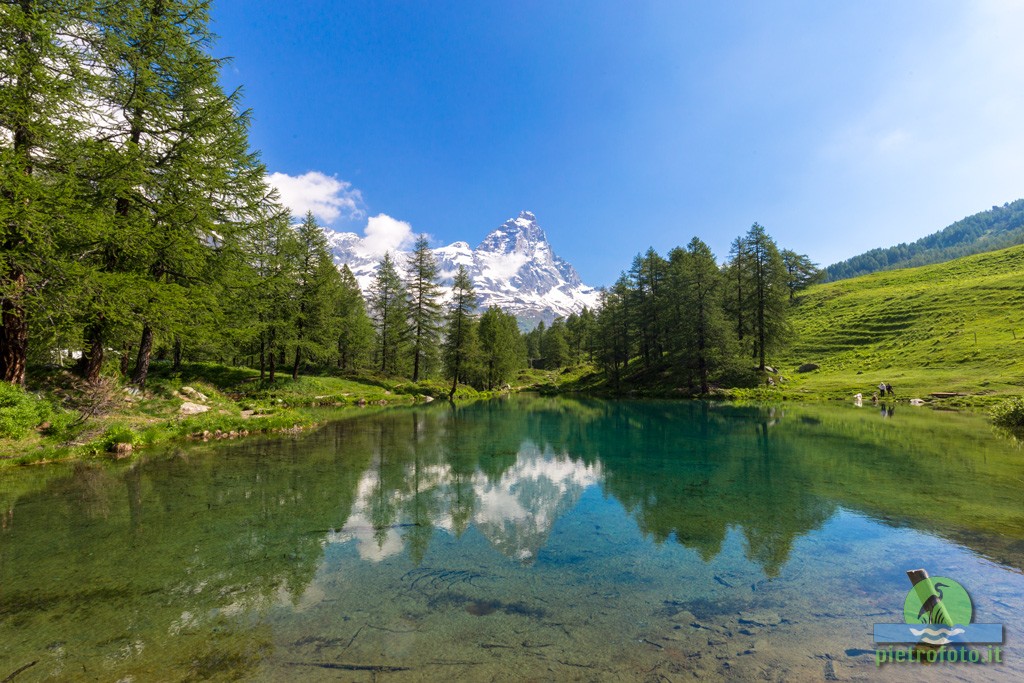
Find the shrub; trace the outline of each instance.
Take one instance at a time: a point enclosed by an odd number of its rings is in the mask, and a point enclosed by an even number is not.
[[[992,409],[992,418],[995,424],[1001,427],[1015,429],[1019,429],[1024,428],[1024,397],[1015,397],[1002,402]]]
[[[0,381],[0,438],[18,439],[26,436],[32,431],[42,425],[46,426],[45,432],[50,435],[65,433],[73,427],[77,419],[76,413],[64,409],[49,399],[27,392],[23,388]]]
[[[116,450],[118,444],[124,443],[134,446],[140,445],[142,440],[139,435],[129,426],[115,423],[109,426],[105,431],[99,441],[99,445],[103,450],[110,451]]]
[[[45,420],[51,409],[48,402],[24,391],[23,389],[5,382],[0,382],[0,438],[21,438]]]

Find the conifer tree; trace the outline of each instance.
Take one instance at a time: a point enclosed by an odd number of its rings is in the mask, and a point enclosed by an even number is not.
[[[295,334],[293,344],[294,359],[291,377],[296,380],[303,358],[316,359],[325,357],[333,348],[338,328],[336,300],[340,297],[342,284],[341,277],[333,263],[325,234],[310,211],[297,229],[298,261],[296,287],[296,305]]]
[[[367,315],[365,302],[357,281],[350,268],[346,265],[341,268],[341,282],[340,295],[337,302],[339,322],[337,345],[338,359],[338,368],[344,371],[352,371],[364,367],[368,356],[372,353],[374,331],[372,323]]]
[[[526,366],[526,347],[515,317],[492,305],[480,317],[478,328],[478,335],[484,387],[488,390],[510,381],[518,370]]]
[[[105,5],[97,27],[98,85],[93,98],[104,115],[94,123],[93,169],[97,218],[88,262],[95,271],[83,309],[87,325],[82,371],[91,380],[99,374],[104,351],[119,323],[141,320],[141,342],[134,380],[145,381],[155,328],[172,328],[174,322],[165,314],[180,309],[187,287],[198,283],[210,252],[234,238],[232,215],[239,210],[239,201],[257,201],[263,194],[262,171],[247,148],[247,115],[238,112],[237,93],[225,96],[217,82],[220,62],[207,53],[211,42],[208,3],[203,0],[140,0]]]
[[[406,286],[409,299],[410,349],[413,359],[412,380],[418,383],[424,371],[433,365],[438,354],[442,312],[440,297],[441,290],[438,280],[438,267],[433,253],[425,236],[421,234],[416,241],[414,250],[408,258],[406,265],[408,276]]]
[[[751,319],[746,314],[749,308],[751,271],[749,261],[749,250],[745,237],[737,237],[731,244],[729,261],[726,270],[727,292],[725,298],[725,308],[733,323],[736,338],[742,347],[745,337],[749,335]]]
[[[88,21],[93,3],[75,0],[21,0],[0,5],[0,381],[23,385],[29,350],[30,324],[34,310],[57,303],[52,290],[75,283],[74,262],[68,253],[69,245],[80,241],[80,229],[88,209],[80,204],[79,165],[87,123],[81,115],[93,78],[86,66],[87,54],[83,47],[67,39],[69,33]]]
[[[455,277],[447,319],[444,351],[447,376],[453,382],[449,395],[449,400],[453,400],[460,379],[464,379],[467,375],[476,352],[476,342],[473,315],[477,305],[477,301],[472,282],[465,266],[460,265]]]
[[[395,375],[399,374],[399,363],[408,335],[408,309],[405,290],[389,253],[386,253],[380,263],[371,288],[369,300],[371,315],[377,332],[376,351],[377,364],[381,373]]]
[[[799,254],[792,250],[784,249],[781,254],[787,275],[787,285],[790,301],[794,300],[797,293],[818,282],[825,276],[825,271],[818,268],[807,255]]]
[[[760,224],[754,223],[744,240],[748,248],[752,290],[749,297],[750,304],[749,311],[753,319],[754,355],[758,360],[760,370],[765,371],[767,352],[778,347],[784,339],[788,330],[787,273],[780,253],[775,243]]]
[[[545,368],[553,370],[564,367],[569,362],[570,351],[566,336],[566,322],[559,316],[551,325],[544,334],[541,341],[541,353],[544,359]]]
[[[686,251],[678,262],[679,275],[682,286],[679,293],[682,309],[686,312],[680,331],[684,354],[689,366],[696,371],[701,393],[707,394],[710,388],[709,375],[724,363],[727,351],[727,341],[726,324],[722,307],[722,274],[709,247],[695,236],[687,246]]]

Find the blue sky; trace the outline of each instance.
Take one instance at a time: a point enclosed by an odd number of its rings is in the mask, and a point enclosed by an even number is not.
[[[1024,4],[1013,0],[984,2],[594,2],[406,2],[217,0],[214,5],[215,54],[234,58],[222,75],[226,87],[242,86],[255,118],[251,136],[286,201],[298,212],[312,206],[322,221],[339,230],[364,231],[371,216],[377,225],[428,233],[437,244],[463,240],[475,244],[507,218],[526,208],[537,215],[557,253],[574,264],[587,284],[609,285],[637,252],[652,246],[663,253],[697,234],[723,259],[732,239],[759,221],[779,243],[826,265],[873,247],[913,240],[972,213],[1024,196]]]

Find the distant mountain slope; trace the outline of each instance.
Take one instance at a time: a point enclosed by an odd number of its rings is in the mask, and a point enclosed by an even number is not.
[[[850,398],[857,392],[870,396],[874,387],[884,380],[894,385],[898,396],[927,398],[930,392],[974,391],[980,386],[993,393],[1022,393],[1024,384],[1024,245],[932,265],[877,273],[811,287],[799,299],[792,315],[793,341],[780,363],[795,388],[814,394]],[[816,363],[821,369],[806,374],[793,371],[802,363]]]
[[[844,279],[878,271],[940,263],[964,256],[997,250],[1024,243],[1024,198],[967,217],[939,231],[909,244],[903,243],[893,247],[874,249],[826,268],[828,282]]]
[[[600,291],[583,283],[574,267],[554,253],[545,233],[530,211],[522,211],[517,218],[511,218],[494,230],[474,249],[464,241],[433,249],[439,266],[442,284],[450,286],[459,265],[464,265],[470,273],[481,309],[495,305],[516,316],[524,327],[531,328],[542,320],[549,324],[558,316],[566,317],[586,306],[593,309],[598,302]],[[362,238],[354,233],[341,233],[325,229],[337,265],[348,264],[366,294],[370,286],[381,256],[367,253],[362,245]],[[392,255],[400,269],[404,269],[407,254],[400,252]]]

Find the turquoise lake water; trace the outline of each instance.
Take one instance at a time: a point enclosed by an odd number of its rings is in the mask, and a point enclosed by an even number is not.
[[[692,402],[603,401],[518,396],[459,407],[435,405],[350,416],[299,436],[185,445],[146,454],[136,461],[31,467],[0,471],[0,680],[166,681],[191,680],[624,680],[1024,680],[1024,451],[1018,441],[994,431],[982,417],[899,406],[893,411],[845,406],[748,407]],[[1003,624],[1001,664],[876,665],[873,624],[902,622],[910,569],[960,581],[972,596],[975,622]]]

